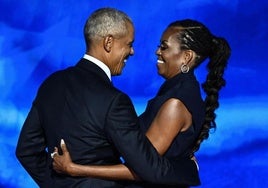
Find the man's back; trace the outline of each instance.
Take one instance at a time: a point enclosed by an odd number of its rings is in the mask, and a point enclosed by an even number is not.
[[[40,107],[40,118],[46,120],[43,122],[44,130],[50,131],[46,133],[49,149],[53,150],[54,146],[58,144],[61,138],[65,139],[71,152],[70,154],[75,162],[81,164],[116,164],[120,163],[120,157],[117,151],[111,143],[108,138],[105,131],[106,121],[111,106],[113,101],[116,96],[122,94],[119,90],[115,89],[108,78],[101,69],[91,62],[84,59],[82,59],[77,66],[67,69],[52,76],[48,81],[50,83],[44,85],[44,95],[42,95],[42,88],[40,91],[41,94],[40,99],[41,103],[39,103],[38,97],[36,103],[38,110]],[[109,186],[111,182],[100,180],[91,180],[87,178],[82,181],[87,185],[91,184],[101,185],[105,182]],[[133,121],[136,121],[136,114],[133,110]],[[52,103],[57,100],[57,106],[48,103]],[[66,185],[66,179],[62,182]]]
[[[119,158],[118,153],[114,150],[105,133],[106,119],[108,115],[111,104],[116,96],[117,95],[122,93],[114,88],[104,73],[94,64],[83,59],[78,64],[78,65],[59,72],[53,75],[42,85],[34,104],[38,109],[40,118],[43,119],[42,125],[47,132],[46,135],[48,141],[49,151],[53,151],[55,145],[58,145],[61,138],[65,139],[67,143],[74,161],[81,164],[114,164],[119,162]]]
[[[75,162],[81,164],[116,164],[120,163],[120,157],[117,151],[110,141],[106,133],[107,119],[109,115],[109,111],[115,98],[119,95],[125,95],[112,86],[111,82],[102,70],[93,63],[82,58],[76,66],[52,74],[41,86],[32,107],[38,114],[38,118],[29,117],[29,119],[39,119],[36,123],[40,125],[44,131],[44,135],[48,148],[48,153],[53,152],[55,146],[59,144],[61,138],[65,139],[71,152],[70,153]],[[95,187],[114,186],[120,187],[120,185],[110,181],[87,178],[76,178],[64,176],[59,176],[51,171],[55,187],[62,187],[66,185],[69,187],[76,186],[83,187],[83,185]],[[137,117],[134,108],[129,113],[131,114],[129,120],[133,119],[134,124]],[[42,137],[36,137],[36,142],[42,143]],[[33,121],[25,121],[26,124]]]

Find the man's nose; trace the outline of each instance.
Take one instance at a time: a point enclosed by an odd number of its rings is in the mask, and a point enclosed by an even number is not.
[[[131,56],[134,55],[134,48],[132,47],[130,51],[130,54]]]

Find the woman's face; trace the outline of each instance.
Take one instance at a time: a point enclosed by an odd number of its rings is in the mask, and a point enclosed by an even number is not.
[[[170,79],[182,71],[180,71],[180,66],[182,65],[184,52],[180,49],[180,45],[177,36],[179,32],[178,28],[171,27],[166,29],[162,35],[160,42],[160,44],[156,52],[156,54],[158,57],[157,63],[158,73],[160,75],[166,79]]]

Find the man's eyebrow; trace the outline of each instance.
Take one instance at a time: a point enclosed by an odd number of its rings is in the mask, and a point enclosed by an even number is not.
[[[134,39],[132,42],[131,40],[128,44],[128,45],[132,45],[134,43]]]

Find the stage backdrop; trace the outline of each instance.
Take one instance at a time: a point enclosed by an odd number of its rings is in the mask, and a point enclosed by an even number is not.
[[[221,105],[217,113],[217,120],[218,128],[202,146],[197,156],[200,165],[201,187],[209,188],[234,187],[268,187],[267,175],[268,171],[268,94],[267,77],[268,21],[267,17],[268,7],[267,1],[239,0],[213,0],[193,0],[137,1],[101,0],[97,1],[75,0],[61,0],[53,1],[34,0],[30,1],[0,0],[0,7],[0,145],[0,187],[18,187],[25,188],[37,186],[17,161],[14,154],[19,132],[40,84],[48,75],[55,71],[75,64],[83,55],[85,51],[83,36],[83,26],[89,14],[96,9],[102,7],[114,7],[122,10],[132,17],[136,28],[134,48],[136,54],[128,60],[122,76],[113,79],[115,85],[130,95],[134,102],[138,114],[143,111],[147,100],[154,96],[158,88],[163,81],[156,73],[156,60],[155,51],[160,39],[162,32],[169,23],[175,20],[189,18],[196,19],[206,24],[215,35],[222,36],[228,40],[232,49],[232,55],[225,75],[227,83],[220,96]],[[202,65],[196,73],[201,82],[205,79],[206,70]]]

